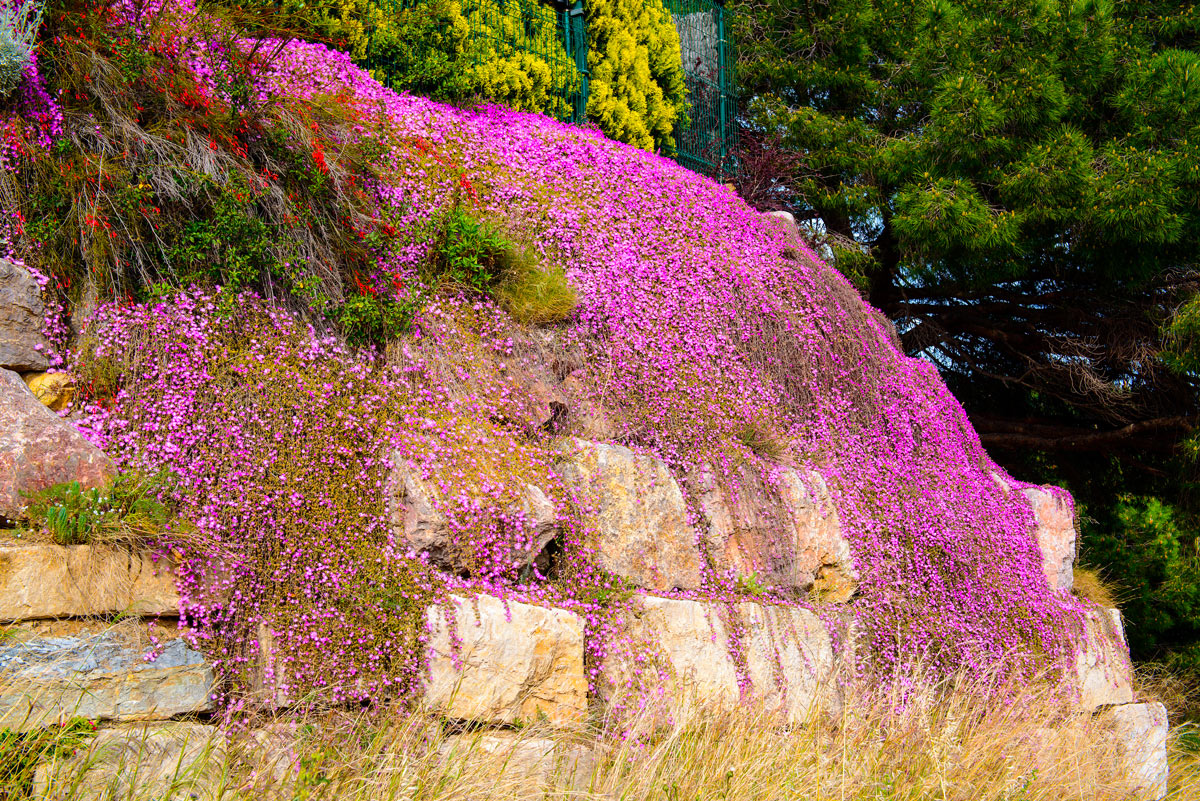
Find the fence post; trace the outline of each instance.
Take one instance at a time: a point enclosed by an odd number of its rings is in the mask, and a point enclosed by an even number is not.
[[[727,106],[728,102],[728,89],[729,85],[726,58],[725,11],[723,3],[716,3],[715,10],[717,15],[718,31],[718,53],[719,135],[720,139],[718,169],[722,169],[727,159],[729,144],[727,140],[728,134]]]

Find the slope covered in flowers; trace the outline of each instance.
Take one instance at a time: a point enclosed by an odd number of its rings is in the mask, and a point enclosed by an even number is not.
[[[354,122],[312,150],[318,168],[339,149],[375,153],[369,215],[390,236],[354,274],[359,293],[410,300],[430,251],[429,223],[453,206],[494,224],[565,272],[580,302],[563,335],[582,353],[582,382],[618,423],[617,440],[661,455],[680,476],[711,463],[736,493],[739,466],[749,460],[770,480],[782,464],[807,465],[825,476],[863,578],[851,608],[870,641],[865,669],[991,667],[1000,660],[1021,675],[1065,661],[1080,626],[1079,601],[1050,591],[1041,570],[1031,511],[1004,494],[966,416],[929,364],[903,356],[883,322],[840,275],[723,187],[662,158],[541,117],[493,107],[462,109],[390,92],[340,54],[317,45],[291,41],[263,61],[255,79],[260,102],[338,103]],[[566,605],[581,611],[603,642],[620,639],[607,613],[606,577],[592,567],[570,498],[554,475],[553,442],[522,435],[497,422],[522,419],[519,388],[495,366],[512,356],[514,327],[490,301],[477,295],[444,296],[419,308],[412,331],[380,353],[360,353],[257,297],[191,289],[148,304],[102,306],[75,362],[111,368],[111,394],[96,392],[85,410],[90,434],[131,468],[173,471],[182,505],[205,547],[190,554],[186,610],[197,635],[235,673],[249,663],[264,627],[273,631],[281,682],[292,692],[332,686],[351,696],[414,683],[419,672],[419,614],[424,604],[463,584]],[[437,480],[453,523],[477,569],[467,579],[439,575],[389,535],[382,496],[386,469],[400,458]],[[506,511],[526,482],[549,487],[575,567],[556,579],[511,570],[510,550],[529,533],[527,521]],[[223,50],[186,37],[153,44],[184,59],[213,103],[220,103]],[[728,599],[738,590],[732,576],[708,574],[701,595]],[[211,604],[214,553],[233,603]]]

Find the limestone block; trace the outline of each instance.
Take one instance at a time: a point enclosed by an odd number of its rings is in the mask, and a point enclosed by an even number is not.
[[[476,598],[453,597],[453,626],[441,606],[430,607],[427,612],[430,655],[429,674],[425,689],[425,702],[446,717],[485,723],[508,724],[545,718],[553,725],[567,727],[582,723],[587,711],[587,684],[583,664],[583,620],[578,615],[563,609],[552,609],[480,595]]]
[[[550,787],[585,794],[597,769],[598,759],[595,749],[587,744],[524,736],[511,732],[483,731],[448,737],[440,749],[442,757],[453,764],[461,764],[462,769],[493,783],[499,797],[520,797],[540,801]]]
[[[145,649],[130,647],[113,631],[91,636],[39,638],[0,648],[0,686],[6,688],[0,698],[0,729],[29,730],[76,716],[96,720],[132,721],[165,719],[183,713],[209,711],[212,707],[210,696],[214,683],[214,673],[201,654],[189,648],[181,638],[170,641],[154,661],[147,661]]]
[[[825,601],[845,602],[857,588],[858,576],[847,540],[843,537],[839,519],[822,476],[810,470],[803,474],[792,468],[779,469],[773,485],[764,480],[754,465],[744,465],[733,478],[736,487],[723,487],[712,467],[706,465],[688,479],[704,519],[704,536],[717,570],[743,576],[752,576],[768,585],[816,592]]]
[[[564,444],[558,472],[585,511],[588,523],[597,533],[598,541],[594,543],[599,565],[604,569],[651,590],[693,589],[699,586],[701,578],[701,558],[695,531],[689,522],[682,491],[665,463],[653,456],[636,454],[627,447],[572,438]]]
[[[74,384],[69,374],[61,372],[38,372],[24,375],[23,379],[30,390],[41,403],[55,412],[61,411],[72,401],[74,394]]]
[[[178,614],[179,600],[171,565],[166,559],[156,564],[147,554],[133,553],[126,549],[99,545],[60,546],[49,544],[24,544],[0,541],[0,621],[8,621],[122,613],[146,616]]]
[[[1158,801],[1167,795],[1169,770],[1167,748],[1168,718],[1165,706],[1159,702],[1117,705],[1104,711],[1101,716],[1102,724],[1113,739],[1125,778],[1121,788],[1131,798],[1140,801]]]
[[[1040,488],[1029,487],[1022,491],[1032,506],[1037,525],[1035,535],[1043,557],[1043,569],[1051,588],[1068,592],[1073,586],[1073,564],[1076,554],[1077,535],[1072,507],[1066,499],[1049,491],[1050,487]]]
[[[34,782],[35,796],[39,798],[68,797],[76,801],[122,798],[153,798],[165,801],[215,797],[225,773],[226,738],[218,728],[201,724],[173,722],[103,729],[73,754],[55,756],[38,766]]]
[[[1076,545],[1078,537],[1071,505],[1058,488],[1046,485],[1041,487],[1024,487],[1020,492],[1032,509],[1035,520],[1035,537],[1042,555],[1042,569],[1051,588],[1065,593],[1073,587],[1073,564],[1076,554]],[[1001,473],[993,471],[989,475],[1001,489],[1006,497],[1012,494],[1015,487],[1012,479]]]
[[[1132,700],[1132,668],[1120,613],[1117,609],[1097,609],[1089,612],[1086,619],[1084,642],[1079,643],[1072,680],[1080,696],[1080,704],[1083,709],[1093,711],[1104,705],[1129,704]]]
[[[0,518],[16,519],[25,502],[21,493],[33,493],[59,483],[78,481],[87,488],[103,485],[116,474],[111,459],[87,441],[71,424],[61,419],[37,399],[17,374],[0,368]]]
[[[767,711],[778,713],[788,724],[804,722],[814,710],[814,704],[821,702],[831,711],[837,701],[831,677],[835,662],[831,639],[823,624],[812,612],[802,608],[764,605],[745,601],[736,607],[744,632],[742,645],[750,686]]]
[[[398,454],[394,460],[396,465],[390,472],[387,487],[390,525],[396,536],[417,551],[427,553],[434,564],[452,571],[468,569],[467,561],[459,551],[447,517],[436,505],[436,491],[417,469],[410,468]],[[529,565],[558,533],[558,516],[554,505],[541,488],[528,484],[521,498],[504,511],[509,515],[522,516],[529,525],[526,540],[512,542],[511,557],[514,566]]]
[[[789,241],[799,241],[800,237],[797,221],[792,213],[787,211],[772,211],[764,213],[764,217],[776,223],[787,236]]]
[[[617,649],[605,660],[598,688],[605,701],[631,696],[651,699],[678,722],[705,708],[730,710],[745,702],[761,704],[765,711],[778,713],[782,722],[795,723],[805,720],[818,704],[829,699],[834,658],[829,635],[814,614],[804,609],[744,602],[735,606],[736,621],[727,619],[728,611],[723,605],[646,596],[638,600],[636,611],[626,622],[630,650]],[[735,652],[741,650],[745,669],[741,676]],[[736,643],[731,634],[733,630],[741,631]]]
[[[42,333],[44,321],[44,309],[40,288],[28,270],[9,260],[0,257],[0,368],[21,371],[45,370],[50,365],[45,352],[47,343]]]

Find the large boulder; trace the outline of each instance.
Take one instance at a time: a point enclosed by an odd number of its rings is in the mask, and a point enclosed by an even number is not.
[[[1069,591],[1073,585],[1073,565],[1076,554],[1077,533],[1072,505],[1061,490],[1056,492],[1050,487],[1030,487],[1023,490],[1023,494],[1032,507],[1036,522],[1035,536],[1043,556],[1043,570],[1051,588],[1062,591]]]
[[[115,475],[115,469],[111,459],[90,443],[69,423],[61,419],[39,401],[16,373],[0,368],[0,518],[18,519],[25,502],[23,494],[31,494],[56,484],[77,481],[85,488],[103,485]]]
[[[1109,708],[1101,714],[1101,722],[1114,744],[1124,780],[1121,787],[1126,797],[1140,801],[1158,801],[1167,795],[1169,769],[1167,748],[1168,718],[1165,706],[1159,702],[1121,705]]]
[[[1120,612],[1115,609],[1096,609],[1088,612],[1085,621],[1084,637],[1077,650],[1071,680],[1079,696],[1079,703],[1085,711],[1094,711],[1102,706],[1128,704],[1133,700],[1132,685],[1132,667]]]
[[[1059,488],[1049,485],[1039,486],[1025,486],[1020,489],[1020,494],[1032,510],[1035,521],[1034,535],[1042,555],[1042,569],[1049,585],[1055,591],[1069,592],[1073,585],[1073,565],[1076,554],[1078,535],[1075,525],[1073,507],[1066,493]],[[1005,475],[997,472],[992,472],[991,477],[1007,496],[1013,496],[1014,489],[1022,486]]]
[[[623,446],[571,438],[563,444],[559,473],[581,507],[586,525],[595,532],[597,539],[593,544],[600,567],[650,590],[693,589],[700,586],[702,562],[695,529],[691,525],[681,489],[665,463],[653,456],[638,454]]]
[[[509,724],[545,719],[555,726],[572,727],[581,724],[586,715],[588,683],[584,674],[583,619],[564,609],[546,608],[482,595],[471,598],[452,596],[452,616],[439,606],[430,607],[426,614],[429,631],[429,673],[424,696],[426,704],[446,717],[482,723]]]
[[[448,516],[437,506],[437,495],[431,481],[426,480],[419,471],[395,456],[395,465],[390,472],[386,490],[391,528],[395,535],[417,552],[425,553],[433,564],[453,572],[471,572],[470,555],[463,551],[451,528]],[[529,483],[520,499],[503,511],[510,516],[522,518],[526,524],[524,540],[511,543],[510,557],[513,567],[522,567],[532,563],[559,531],[558,515],[553,503],[541,488]]]
[[[646,596],[636,599],[632,614],[625,620],[624,647],[614,648],[605,660],[598,685],[601,698],[625,706],[647,702],[658,705],[660,712],[678,721],[706,709],[733,710],[745,702],[757,704],[786,723],[801,723],[816,709],[836,702],[832,679],[834,658],[830,636],[815,614],[803,608],[743,602],[730,606],[695,601]]]
[[[104,728],[77,749],[54,751],[36,770],[34,789],[36,798],[69,798],[80,801],[120,798],[151,798],[170,801],[217,797],[226,777],[226,736],[217,727],[183,722]]]
[[[44,370],[50,366],[46,355],[47,343],[42,333],[44,321],[44,309],[40,287],[27,269],[9,260],[0,257],[0,368],[19,371],[31,371]]]
[[[770,483],[749,463],[737,470],[734,489],[722,485],[715,470],[706,465],[689,479],[704,520],[704,537],[717,570],[756,579],[770,586],[809,591],[827,601],[844,602],[854,593],[858,579],[848,542],[842,534],[840,521],[822,477],[814,471],[800,472],[792,468],[777,468]]]
[[[178,614],[179,600],[171,565],[167,560],[156,564],[148,554],[131,552],[123,548],[90,545],[68,546],[26,544],[12,541],[0,541],[0,621],[11,621],[79,616],[120,614],[145,616]]]
[[[145,648],[133,647],[117,633],[110,631],[95,635],[76,637],[42,637],[0,647],[0,684],[5,690],[0,696],[0,729],[30,730],[74,717],[96,720],[130,721],[159,720],[186,713],[211,711],[214,673],[201,654],[187,646],[182,639],[171,640],[154,659],[150,659]]]

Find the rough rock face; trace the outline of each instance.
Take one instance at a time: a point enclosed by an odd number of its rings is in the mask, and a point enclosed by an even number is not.
[[[780,469],[774,487],[767,484],[753,467],[747,464],[738,471],[736,492],[720,487],[714,470],[707,466],[690,480],[706,523],[704,536],[717,570],[754,577],[771,586],[816,591],[825,601],[844,602],[854,593],[858,578],[847,541],[842,535],[839,519],[821,475],[811,471],[801,475],[795,468]]]
[[[1073,564],[1076,554],[1076,545],[1078,537],[1072,510],[1068,502],[1053,491],[1051,486],[1027,487],[1020,492],[1031,507],[1035,518],[1035,537],[1042,555],[1043,571],[1051,588],[1065,593],[1073,587]],[[1011,497],[1014,488],[1009,479],[998,473],[992,473],[991,477],[1001,488],[1007,496]]]
[[[210,695],[215,676],[201,654],[189,648],[181,638],[170,641],[154,662],[145,661],[145,649],[130,647],[115,634],[108,632],[86,637],[44,637],[0,648],[0,685],[6,689],[0,697],[0,728],[27,730],[76,716],[90,719],[124,721],[164,719],[179,714],[212,710]]]
[[[701,558],[694,529],[690,524],[681,489],[664,462],[651,456],[636,454],[627,447],[572,438],[565,443],[559,473],[584,509],[584,516],[598,534],[597,561],[602,568],[652,590],[695,589],[701,584]]]
[[[1105,705],[1129,704],[1133,699],[1132,690],[1132,668],[1120,612],[1114,608],[1090,611],[1086,623],[1086,639],[1076,656],[1073,680],[1080,695],[1080,704],[1083,709],[1093,711]]]
[[[463,555],[456,550],[456,542],[445,514],[436,508],[434,490],[418,471],[408,467],[397,457],[397,465],[390,473],[387,492],[392,530],[418,552],[426,552],[433,563],[453,571],[468,570],[469,566]],[[531,525],[531,540],[513,550],[512,561],[522,567],[532,562],[558,532],[558,520],[554,505],[541,488],[530,484],[520,501],[507,510],[510,514],[521,514]]]
[[[179,600],[170,563],[155,564],[149,556],[114,547],[85,545],[64,547],[55,545],[32,545],[0,541],[0,621],[8,621],[122,613],[141,615],[172,615],[177,613]]]
[[[467,770],[471,770],[474,757],[478,757],[480,762],[495,771],[498,764],[502,766],[497,774],[487,777],[495,780],[500,789],[498,796],[509,797],[507,789],[515,785],[520,787],[520,797],[543,800],[546,790],[552,785],[582,793],[586,792],[597,765],[596,752],[588,745],[560,742],[550,739],[525,737],[511,732],[478,732],[447,738],[441,749],[443,756],[463,758]]]
[[[8,370],[0,370],[0,517],[15,519],[24,503],[21,492],[32,493],[59,483],[78,481],[85,487],[101,486],[116,474],[111,459],[85,440],[75,428],[55,415],[36,398],[18,375]]]
[[[804,609],[744,602],[733,607],[737,621],[727,620],[724,605],[645,596],[631,619],[626,621],[627,631],[634,645],[631,652],[612,654],[603,666],[600,694],[609,701],[638,686],[649,698],[661,697],[672,717],[679,721],[704,708],[733,709],[743,703],[743,685],[747,697],[791,723],[803,721],[824,692],[832,692],[830,677],[835,662],[829,635],[815,615]],[[745,676],[740,676],[735,650],[741,651]],[[735,644],[733,630],[741,631]]]
[[[1076,554],[1077,533],[1072,509],[1067,501],[1043,488],[1027,488],[1022,492],[1032,505],[1037,525],[1035,535],[1043,556],[1043,569],[1051,587],[1061,591],[1069,591],[1073,585],[1073,564]]]
[[[23,379],[30,390],[41,403],[56,412],[61,411],[72,401],[74,394],[74,386],[69,374],[61,372],[39,372],[25,375]]]
[[[1102,721],[1115,743],[1118,757],[1124,764],[1122,774],[1126,779],[1122,788],[1130,798],[1148,801],[1157,801],[1167,795],[1169,770],[1167,749],[1168,719],[1165,705],[1156,703],[1127,704],[1113,707],[1102,713]]]
[[[557,726],[573,726],[581,723],[587,712],[587,685],[583,663],[583,621],[578,615],[562,609],[550,609],[481,595],[476,598],[454,597],[454,632],[461,645],[455,650],[449,620],[441,607],[432,607],[426,612],[429,629],[430,671],[425,690],[425,702],[447,717],[484,723],[510,724],[544,717]]]
[[[45,370],[50,364],[44,352],[47,344],[42,334],[44,309],[39,286],[27,270],[6,259],[0,258],[0,368],[21,371]]]
[[[68,755],[56,755],[37,768],[34,784],[35,797],[52,799],[55,788],[73,787],[70,797],[78,800],[123,797],[156,798],[165,801],[213,797],[225,774],[226,738],[218,728],[191,723],[174,722],[103,729],[75,753]]]

